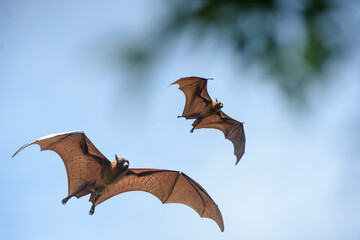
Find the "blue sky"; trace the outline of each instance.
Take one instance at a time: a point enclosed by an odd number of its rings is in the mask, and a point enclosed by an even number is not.
[[[230,51],[212,51],[211,43],[194,51],[189,49],[190,41],[185,37],[176,42],[176,47],[169,52],[148,75],[140,76],[149,82],[146,88],[126,84],[127,74],[124,70],[108,64],[106,57],[113,43],[121,44],[128,38],[141,37],[162,18],[160,1],[150,4],[145,1],[77,1],[0,1],[0,83],[1,139],[0,150],[2,165],[0,169],[0,189],[2,193],[0,208],[0,234],[2,239],[59,239],[70,238],[102,239],[118,237],[128,239],[360,239],[360,168],[356,120],[359,116],[359,54],[332,66],[327,76],[332,81],[325,87],[315,86],[309,91],[310,109],[304,113],[298,112],[274,86],[261,79],[267,77],[258,67],[233,69],[229,63],[236,61]],[[152,195],[141,192],[125,193],[110,199],[98,206],[93,216],[88,215],[90,204],[87,197],[72,199],[64,207],[60,202],[67,194],[66,172],[60,157],[51,151],[40,152],[38,146],[31,146],[12,159],[11,155],[23,144],[49,134],[82,129],[103,154],[113,161],[114,154],[129,159],[131,167],[142,167],[181,170],[201,184],[218,205],[224,217],[225,230],[222,234],[214,221],[200,218],[190,207],[178,204],[162,204]],[[232,145],[218,130],[201,129],[190,135],[191,121],[175,118],[182,112],[185,99],[183,93],[176,86],[166,87],[179,78],[192,75],[215,78],[208,85],[209,95],[223,102],[226,114],[244,123],[247,142],[245,155],[236,167]]]

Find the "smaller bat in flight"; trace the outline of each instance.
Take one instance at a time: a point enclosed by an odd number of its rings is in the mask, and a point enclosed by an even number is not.
[[[245,135],[243,125],[244,124],[231,118],[221,111],[223,104],[219,101],[212,101],[207,90],[207,83],[208,79],[197,77],[184,77],[169,85],[178,84],[180,89],[184,92],[186,99],[185,107],[182,115],[177,118],[183,117],[187,119],[196,119],[192,125],[191,134],[195,129],[206,128],[214,128],[223,132],[226,138],[232,142],[234,146],[234,153],[237,159],[236,164],[239,162],[245,151]]]
[[[68,196],[63,199],[61,203],[66,204],[68,200],[74,196],[78,198],[91,193],[89,201],[93,203],[88,214],[92,215],[95,210],[95,206],[108,199],[121,193],[132,191],[144,191],[154,195],[163,203],[179,203],[184,204],[192,208],[202,217],[209,218],[215,221],[223,232],[224,225],[221,213],[217,205],[203,188],[195,181],[182,172],[169,170],[153,169],[129,168],[129,160],[122,158],[118,158],[115,154],[115,161],[111,162],[96,148],[82,131],[74,131],[65,133],[53,134],[43,137],[35,141],[22,146],[12,157],[28,146],[34,144],[40,145],[41,150],[51,150],[59,154],[63,161],[67,172],[68,184]]]

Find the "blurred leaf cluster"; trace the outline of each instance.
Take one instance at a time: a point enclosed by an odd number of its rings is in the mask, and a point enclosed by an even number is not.
[[[162,26],[157,26],[154,35],[146,37],[147,45],[143,47],[135,46],[128,53],[128,60],[138,66],[146,66],[156,58],[164,47],[171,49],[171,43],[182,34],[190,34],[194,42],[203,42],[209,40],[209,36],[219,42],[217,46],[231,49],[235,56],[243,60],[235,63],[245,62],[249,64],[260,64],[264,70],[273,74],[267,80],[272,81],[286,94],[291,98],[301,100],[311,83],[325,81],[325,77],[317,77],[324,73],[328,62],[338,57],[343,49],[347,45],[342,36],[339,21],[343,14],[338,12],[346,5],[352,4],[352,1],[332,0],[204,0],[188,1],[175,0],[166,2],[166,9],[168,14]]]

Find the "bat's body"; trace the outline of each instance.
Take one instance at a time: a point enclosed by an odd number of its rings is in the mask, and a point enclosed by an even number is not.
[[[152,194],[161,200],[162,203],[181,203],[187,205],[195,210],[202,217],[212,218],[219,226],[222,231],[225,229],[220,211],[215,203],[203,188],[196,182],[182,172],[169,170],[155,169],[143,169],[129,168],[129,160],[122,158],[118,158],[115,154],[115,161],[111,162],[103,155],[95,147],[82,131],[76,131],[46,136],[21,147],[13,156],[29,145],[36,144],[40,145],[41,150],[52,150],[59,154],[65,165],[67,172],[69,189],[68,196],[63,199],[61,203],[66,204],[68,200],[74,196],[78,198],[91,193],[90,200],[92,204],[89,214],[93,215],[96,205],[114,196],[124,192],[133,191],[144,191]]]
[[[111,162],[111,164],[102,165],[102,169],[96,181],[92,183],[88,183],[85,188],[84,191],[88,191],[88,192],[92,193],[92,197],[103,194],[106,189],[107,189],[121,180],[126,174],[128,170],[127,168],[121,169],[117,166],[118,161],[125,161],[125,165],[128,165],[128,160],[124,159],[118,159],[116,156],[116,161]]]
[[[205,108],[200,112],[196,118],[196,119],[193,124],[193,127],[190,132],[192,133],[198,124],[204,119],[213,115],[218,114],[220,113],[220,109],[221,109],[223,105],[221,102],[217,101],[213,101],[211,102],[207,102]],[[183,117],[187,117],[185,116],[178,116],[178,118]],[[191,117],[188,116],[188,119],[192,118]]]
[[[128,169],[124,170],[120,170],[116,165],[116,161],[114,161],[110,163],[112,164],[110,165],[105,165],[103,168],[102,172],[99,176],[96,182],[91,186],[88,187],[90,187],[90,191],[94,193],[101,194],[109,187],[113,185],[126,175]]]
[[[219,112],[220,108],[218,107],[217,107],[220,102],[218,101],[213,102],[207,103],[206,107],[204,109],[199,115],[198,119],[203,119]]]
[[[74,192],[62,200],[62,202],[65,206],[66,203],[71,197],[83,194],[91,193],[90,199],[94,199],[92,207],[89,213],[91,215],[94,213],[96,202],[101,195],[110,187],[120,181],[126,174],[128,170],[129,163],[127,159],[121,158],[116,157],[116,161],[114,161],[109,164],[105,164],[101,165],[101,171],[97,178],[95,182],[87,182],[83,184]]]
[[[202,128],[213,128],[221,130],[224,134],[226,139],[228,139],[234,144],[234,152],[237,158],[236,165],[239,161],[244,153],[245,145],[245,136],[243,127],[243,123],[237,121],[231,118],[221,111],[223,104],[219,101],[212,101],[207,91],[207,83],[208,79],[197,77],[185,77],[187,78],[182,78],[171,84],[179,84],[179,89],[184,92],[186,99],[185,107],[182,115],[177,118],[183,117],[187,119],[195,119],[192,125],[194,127],[190,130],[191,134],[195,129]]]
[[[220,106],[222,106],[222,103],[218,101],[214,101],[216,102],[206,102],[206,106],[204,108],[201,112],[187,115],[183,116],[178,116],[178,118],[185,117],[183,118],[190,119],[196,119],[198,122],[202,120],[207,117],[211,116],[215,114],[218,114],[221,108]],[[194,128],[190,131],[193,132]],[[193,125],[195,125],[194,123]]]

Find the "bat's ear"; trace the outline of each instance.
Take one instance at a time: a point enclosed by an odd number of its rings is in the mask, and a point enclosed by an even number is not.
[[[116,154],[115,155],[115,160],[119,159],[118,158]]]
[[[216,97],[216,103],[218,101]]]

